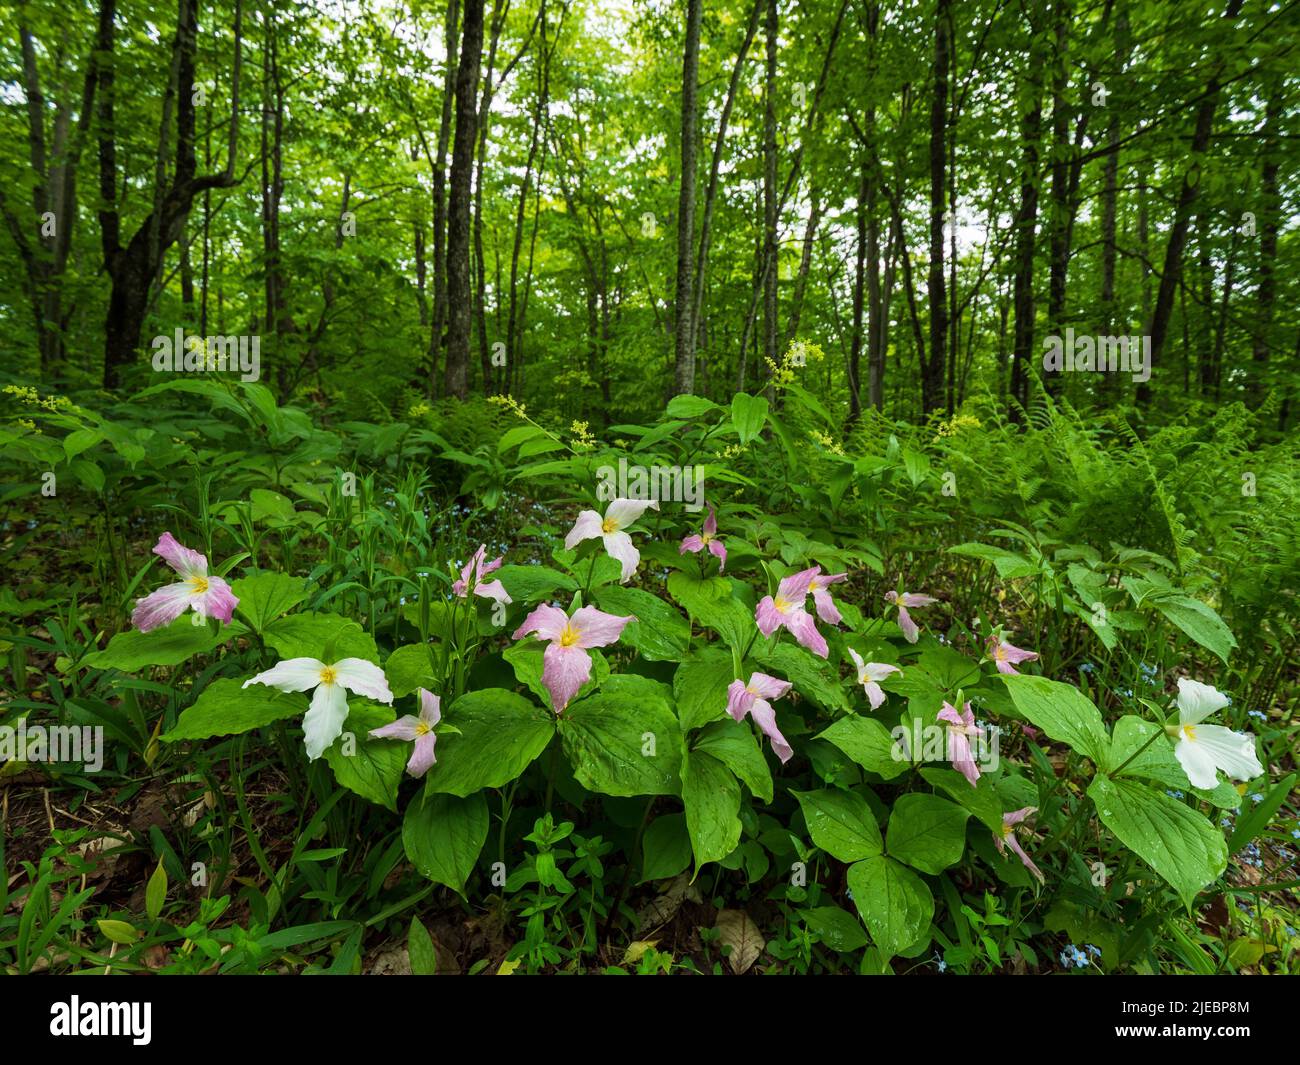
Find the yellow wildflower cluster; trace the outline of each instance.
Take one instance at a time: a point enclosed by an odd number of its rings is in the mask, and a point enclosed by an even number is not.
[[[747,450],[746,445],[736,444],[731,444],[726,447],[722,453],[722,458],[727,459],[734,458]]]
[[[431,413],[432,409],[428,403],[422,401],[411,406],[408,412],[408,417],[414,420],[418,420]]]
[[[982,424],[978,418],[972,415],[964,414],[957,414],[945,422],[941,422],[937,431],[936,440],[954,435],[963,429],[972,428],[980,428]]]
[[[75,409],[73,404],[66,397],[50,395],[42,398],[34,387],[17,385],[8,385],[3,388],[3,393],[15,396],[22,402],[29,405],[38,406],[50,412],[69,411]]]
[[[585,421],[574,420],[570,426],[570,432],[573,436],[571,447],[576,451],[588,451],[595,445],[595,438],[589,431],[589,423]]]
[[[488,397],[489,402],[493,403],[500,406],[521,418],[526,418],[526,406],[520,403],[511,395],[493,395]]]
[[[810,429],[809,436],[825,449],[833,454],[843,456],[844,452],[842,445],[832,437],[816,429]]]
[[[794,381],[796,369],[804,369],[810,361],[819,362],[826,357],[819,345],[800,340],[792,341],[789,348],[782,357],[779,364],[770,358],[765,358],[770,380],[777,391],[783,389]]]

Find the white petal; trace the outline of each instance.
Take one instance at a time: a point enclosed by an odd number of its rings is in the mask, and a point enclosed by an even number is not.
[[[1196,724],[1229,704],[1230,699],[1211,686],[1185,678],[1179,678],[1177,702],[1180,712],[1180,723],[1185,724]]]
[[[377,666],[363,659],[357,658],[347,658],[333,664],[332,668],[336,675],[336,682],[350,691],[383,703],[391,704],[393,700],[384,672]]]
[[[623,532],[603,533],[603,542],[607,553],[621,563],[620,583],[626,583],[634,574],[639,562],[640,554],[627,533]]]
[[[1251,780],[1263,774],[1264,770],[1256,755],[1253,738],[1222,726],[1212,725],[1195,726],[1197,745],[1203,747],[1214,763],[1232,778],[1243,781]]]
[[[659,509],[658,500],[640,500],[624,498],[617,498],[610,503],[605,514],[605,520],[613,522],[616,531],[628,527],[640,518],[646,509]]]
[[[312,658],[305,657],[283,660],[273,667],[244,682],[243,688],[255,683],[268,685],[285,692],[301,692],[315,687],[321,683],[321,673],[325,667],[324,663]]]
[[[1187,774],[1192,785],[1203,790],[1213,790],[1218,784],[1214,759],[1201,743],[1183,738],[1176,743],[1174,752],[1177,759]]]
[[[306,747],[309,759],[316,760],[329,748],[342,732],[348,712],[345,689],[337,684],[322,684],[316,689],[309,709],[303,719]]]

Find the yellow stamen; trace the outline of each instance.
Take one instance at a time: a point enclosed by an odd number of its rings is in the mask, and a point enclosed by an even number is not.
[[[792,604],[784,598],[778,596],[774,598],[774,606],[777,611],[781,613],[785,613],[790,609]]]
[[[189,577],[188,582],[191,586],[192,590],[192,594],[200,595],[207,594],[209,587],[209,581],[207,577],[198,575]]]
[[[1195,742],[1197,739],[1195,726],[1191,725],[1184,725],[1182,729],[1183,735],[1187,740]]]
[[[331,685],[335,683],[337,675],[333,667],[326,666],[322,668],[320,675],[320,683],[324,685]]]
[[[560,636],[559,642],[562,647],[569,647],[575,645],[578,641],[580,637],[580,632],[570,625],[566,625]]]
[[[619,526],[616,520],[607,516],[602,522],[601,527],[603,533],[608,534],[618,531]]]
[[[415,730],[418,736],[426,734],[431,731],[431,727],[425,721],[418,721],[415,726]]]

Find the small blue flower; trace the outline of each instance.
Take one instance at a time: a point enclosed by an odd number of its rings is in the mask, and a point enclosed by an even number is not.
[[[1080,670],[1085,673],[1092,674],[1095,669],[1094,665],[1090,662],[1085,662],[1080,665]]]
[[[1252,710],[1248,711],[1248,716],[1264,722],[1267,718],[1267,715],[1261,711],[1257,710]]]
[[[1166,789],[1166,794],[1170,797],[1176,799],[1182,799],[1185,797],[1182,791],[1174,789]]]
[[[947,970],[947,964],[936,951],[934,958],[938,972],[943,973]]]
[[[1091,944],[1085,944],[1085,949],[1091,957],[1098,957],[1102,954],[1100,948]]]
[[[1253,793],[1249,796],[1253,803],[1257,804],[1261,803],[1264,799],[1263,794],[1259,793]]]
[[[1300,827],[1292,830],[1291,834],[1294,839],[1300,839]]]
[[[1221,827],[1226,828],[1233,828],[1233,823],[1231,817],[1226,816],[1221,819],[1220,823]]]

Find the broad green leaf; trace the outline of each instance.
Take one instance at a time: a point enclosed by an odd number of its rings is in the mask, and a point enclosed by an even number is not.
[[[503,565],[492,577],[501,580],[514,603],[525,604],[550,598],[557,590],[571,593],[577,590],[578,585],[572,578],[556,570],[540,565]]]
[[[364,631],[358,623],[331,613],[304,612],[279,618],[267,624],[263,632],[263,640],[284,659],[308,657],[330,664],[349,657],[361,658],[375,664],[379,662],[379,654],[373,637]]]
[[[921,775],[927,782],[945,792],[949,797],[967,810],[997,835],[1003,827],[1003,804],[988,776],[981,776],[976,787],[972,787],[967,779],[955,770],[936,767],[926,767],[921,770]]]
[[[1249,843],[1267,828],[1277,810],[1290,794],[1297,778],[1297,773],[1292,773],[1274,785],[1259,804],[1254,804],[1239,816],[1228,842],[1228,851],[1234,854]]]
[[[791,681],[799,694],[828,710],[848,709],[848,701],[835,673],[825,661],[804,648],[791,643],[778,642],[772,650],[756,654],[755,658],[770,675]]]
[[[161,914],[165,902],[168,883],[168,879],[161,858],[147,883],[145,892],[146,914],[152,920],[156,920]]]
[[[731,409],[732,422],[739,436],[741,444],[747,444],[760,433],[766,420],[769,405],[766,397],[737,393],[733,398]]]
[[[443,720],[461,731],[439,733],[435,749],[437,761],[426,776],[426,791],[443,792],[465,797],[486,787],[501,787],[518,778],[547,745],[555,731],[554,714],[515,693],[497,687],[467,693],[444,709]]]
[[[481,792],[465,798],[422,790],[406,807],[402,828],[402,841],[408,858],[420,873],[430,880],[450,887],[461,895],[486,840],[489,827],[489,817],[486,800]]]
[[[689,626],[685,618],[663,600],[649,592],[640,589],[610,586],[598,590],[595,601],[601,610],[621,616],[633,615],[636,619],[624,628],[621,639],[634,648],[646,659],[661,661],[680,661],[685,653],[689,640]]]
[[[895,802],[887,826],[885,847],[889,855],[924,872],[936,874],[960,860],[965,847],[965,825],[970,813],[966,809],[937,796],[918,793],[901,795]]]
[[[716,648],[706,648],[697,651],[683,661],[674,674],[673,685],[676,706],[683,730],[688,731],[726,717],[727,689],[735,679],[732,655]]]
[[[882,854],[857,862],[848,868],[847,879],[854,901],[874,941],[886,958],[893,957],[910,947],[926,933],[934,914],[934,900],[929,888],[917,874],[900,863]]]
[[[517,680],[526,687],[550,710],[554,709],[550,693],[543,683],[545,642],[529,638],[507,648],[503,653],[503,658],[512,666]],[[610,675],[610,668],[604,656],[598,651],[593,650],[589,652],[591,659],[591,669],[590,678],[573,697],[573,701],[580,700],[598,689]]]
[[[742,828],[738,815],[741,797],[740,789],[735,777],[720,761],[702,752],[694,751],[687,754],[682,775],[682,798],[685,808],[687,825],[697,868],[709,862],[720,861],[732,852],[739,842]]]
[[[879,827],[867,803],[861,796],[849,791],[830,789],[807,792],[790,790],[798,800],[814,844],[841,861],[849,863],[881,854],[883,847]]]
[[[1153,734],[1164,730],[1156,723],[1134,715],[1126,715],[1115,724],[1109,754],[1109,763],[1103,768],[1114,776],[1121,765],[1125,768],[1118,776],[1155,780],[1169,788],[1189,792],[1221,808],[1235,808],[1241,805],[1241,796],[1231,784],[1221,781],[1210,791],[1193,788],[1185,771],[1175,756],[1173,747],[1169,740],[1162,736],[1147,745]]]
[[[384,671],[390,690],[396,700],[414,692],[421,687],[436,692],[437,686],[430,645],[411,644],[398,647],[389,656],[384,665]]]
[[[1066,744],[1098,765],[1106,765],[1109,741],[1100,713],[1092,702],[1072,685],[1037,676],[1022,674],[1003,676],[1003,680],[1018,712],[1053,739]]]
[[[408,956],[412,974],[419,976],[437,974],[437,956],[431,937],[417,916],[412,916],[408,934]]]
[[[855,951],[867,945],[868,941],[860,920],[849,912],[837,906],[829,905],[798,911],[808,929],[817,934],[823,944],[833,950],[841,953]]]
[[[1152,605],[1180,630],[1201,646],[1210,651],[1226,663],[1232,650],[1237,644],[1232,632],[1213,609],[1201,601],[1185,596],[1168,596],[1153,600]]]
[[[1163,793],[1134,781],[1097,775],[1087,789],[1100,819],[1121,842],[1140,857],[1176,890],[1189,910],[1199,892],[1222,875],[1227,866],[1228,850],[1222,834],[1204,816]]]
[[[193,705],[181,713],[176,726],[160,737],[165,742],[205,739],[210,737],[240,734],[276,721],[305,715],[309,706],[309,696],[299,693],[283,693],[266,685],[255,684],[243,689],[243,680],[236,678],[222,678],[213,681],[205,688]]]
[[[892,735],[879,720],[853,714],[839,719],[815,737],[832,743],[861,767],[886,779],[893,779],[908,769],[911,763],[897,746]]]
[[[224,624],[210,620],[197,625],[192,622],[192,615],[186,614],[164,627],[146,633],[131,629],[115,635],[104,650],[89,653],[81,661],[81,666],[104,670],[111,668],[129,672],[152,666],[170,666],[179,664],[198,654],[207,653],[249,630],[241,623]]]
[[[263,571],[253,575],[241,578],[231,583],[232,591],[239,600],[236,611],[246,619],[255,632],[261,633],[267,624],[284,614],[307,598],[308,588],[304,579],[274,571]]]
[[[693,749],[708,753],[726,765],[750,790],[752,794],[764,802],[771,803],[773,799],[773,783],[769,766],[748,722],[736,722],[727,718],[710,724],[703,729],[695,740]]]
[[[395,716],[391,708],[349,695],[349,712],[342,735],[323,754],[334,773],[338,783],[368,800],[395,812],[397,794],[406,763],[410,756],[411,744],[392,740],[369,737],[369,731],[392,722]]]
[[[659,816],[648,827],[642,838],[642,869],[639,883],[668,879],[675,877],[689,867],[692,855],[692,847],[685,814],[674,813]]]
[[[670,574],[667,583],[669,593],[676,602],[683,607],[696,623],[707,627],[718,634],[728,645],[742,654],[756,633],[752,609],[733,596],[731,582],[719,577],[700,579],[689,574],[678,571]]]
[[[666,702],[614,692],[600,692],[570,705],[558,721],[564,748],[578,782],[590,790],[617,796],[676,794],[679,786],[678,773],[682,740],[676,718]]]

